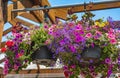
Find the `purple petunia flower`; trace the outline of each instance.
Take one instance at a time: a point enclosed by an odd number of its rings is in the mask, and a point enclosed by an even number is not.
[[[62,39],[59,43],[61,46],[65,45],[65,41],[63,40]]]
[[[84,32],[85,31],[81,30],[80,29],[79,34],[84,34]]]
[[[63,68],[64,70],[68,70],[68,66],[65,65]]]
[[[26,51],[22,50],[21,49],[20,53],[24,53]]]
[[[110,68],[107,72],[107,77],[109,78],[112,73],[112,70]]]
[[[76,48],[74,46],[70,46],[70,51],[71,49],[72,53],[76,53]]]
[[[106,58],[105,61],[106,65],[107,64],[111,63],[111,59],[110,58]]]
[[[78,36],[75,38],[75,42],[79,43],[80,42],[84,41],[84,37]]]
[[[90,65],[89,68],[92,72],[94,70],[94,66]]]

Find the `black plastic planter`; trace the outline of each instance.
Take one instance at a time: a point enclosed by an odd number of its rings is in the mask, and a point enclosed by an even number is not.
[[[85,63],[85,61],[88,61],[89,64],[91,59],[93,62],[94,63],[100,62],[99,61],[99,59],[101,55],[101,48],[97,46],[95,46],[93,47],[85,48],[81,55]]]
[[[53,58],[53,54],[48,48],[45,44],[44,46],[42,46],[38,49],[32,54],[32,59],[34,60],[33,63],[37,63],[43,65],[47,65],[47,66],[52,64],[56,62],[55,61]]]

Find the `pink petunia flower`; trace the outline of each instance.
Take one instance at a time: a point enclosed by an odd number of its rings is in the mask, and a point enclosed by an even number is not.
[[[16,70],[18,70],[19,66],[18,67],[15,63],[14,68]]]
[[[111,39],[115,39],[115,35],[113,34],[108,33],[108,38]]]
[[[117,40],[115,39],[111,39],[110,42],[112,44],[116,44],[117,42]]]
[[[76,26],[76,30],[82,30],[82,26],[83,25],[79,24]]]
[[[50,44],[51,40],[49,39],[48,38],[45,42],[46,45]]]
[[[85,37],[87,38],[91,38],[92,36],[92,34],[91,33],[87,33]]]

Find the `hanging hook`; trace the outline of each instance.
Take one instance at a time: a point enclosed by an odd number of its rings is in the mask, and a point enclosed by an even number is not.
[[[49,9],[43,10],[44,12],[44,21],[47,23],[49,23],[49,14],[48,16]],[[48,7],[48,5],[45,5],[44,8]]]

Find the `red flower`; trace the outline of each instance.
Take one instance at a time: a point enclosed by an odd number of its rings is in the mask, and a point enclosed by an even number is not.
[[[10,47],[14,45],[14,42],[12,41],[7,41],[6,43],[7,47]]]
[[[1,49],[2,54],[3,53],[6,52],[7,49],[4,47],[2,48]]]
[[[19,52],[18,57],[20,57],[24,54],[20,53]]]
[[[65,78],[69,78],[69,71],[64,71]]]

